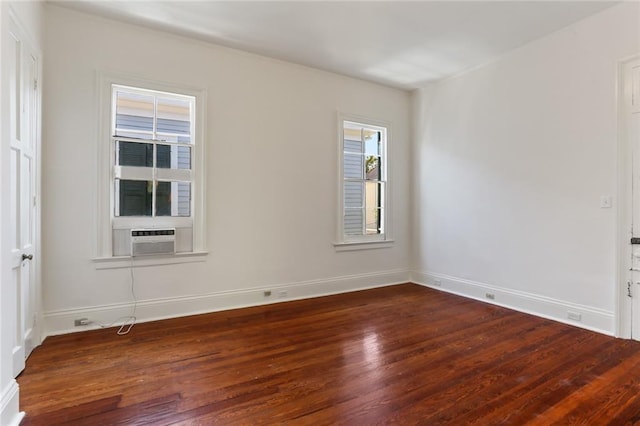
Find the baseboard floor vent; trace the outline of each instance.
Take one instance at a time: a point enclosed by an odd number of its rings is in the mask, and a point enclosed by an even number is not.
[[[163,229],[131,229],[131,254],[133,257],[140,256],[165,255],[175,254],[175,228],[167,228]]]

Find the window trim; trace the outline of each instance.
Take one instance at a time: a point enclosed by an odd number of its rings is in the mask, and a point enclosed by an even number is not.
[[[96,142],[97,181],[96,200],[96,249],[94,260],[113,258],[112,235],[113,229],[123,228],[121,223],[114,224],[115,213],[112,204],[115,189],[113,184],[115,155],[112,145],[112,85],[140,88],[154,91],[187,95],[195,97],[195,106],[193,134],[192,187],[191,191],[193,202],[192,217],[187,218],[192,227],[193,237],[193,245],[192,252],[180,254],[184,256],[193,253],[206,253],[206,205],[205,200],[206,170],[205,166],[206,146],[206,90],[185,85],[161,82],[121,73],[98,71],[96,81],[97,114],[98,120]],[[185,222],[184,217],[156,219],[154,226],[162,226],[172,224],[183,226]],[[158,264],[166,263],[159,259]]]
[[[394,241],[392,235],[392,180],[392,171],[389,141],[392,140],[392,124],[386,121],[357,115],[337,112],[337,156],[338,162],[337,185],[337,215],[336,238],[334,245],[336,251],[347,251],[391,247]],[[344,234],[344,153],[343,141],[345,121],[358,123],[386,129],[386,137],[384,151],[385,180],[384,193],[383,234],[348,236]]]

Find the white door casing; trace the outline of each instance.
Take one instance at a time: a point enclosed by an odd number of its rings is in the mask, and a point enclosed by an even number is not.
[[[40,334],[38,328],[38,313],[40,305],[40,294],[37,273],[38,220],[39,216],[37,190],[38,168],[39,91],[37,82],[39,73],[38,56],[17,24],[11,18],[9,30],[10,57],[16,59],[9,64],[9,74],[10,192],[10,259],[12,294],[15,304],[15,328],[13,348],[13,373],[15,377],[24,369],[25,359],[40,342]]]
[[[640,244],[630,244],[640,240],[640,59],[636,59],[625,63],[623,73],[623,90],[621,114],[622,126],[621,130],[631,154],[631,230],[630,234],[632,241],[627,238],[621,242],[629,248],[622,252],[627,261],[626,268],[627,272],[626,289],[627,297],[631,297],[631,314],[630,337],[636,340],[640,340]]]

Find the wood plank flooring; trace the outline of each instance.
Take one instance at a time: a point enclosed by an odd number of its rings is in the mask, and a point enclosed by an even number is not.
[[[280,424],[325,425],[334,424],[519,425],[528,424],[613,425],[640,424],[640,343],[618,339],[414,285],[408,284],[339,295],[135,325],[130,335],[117,336],[114,329],[84,332],[48,338],[28,359],[26,368],[19,378],[21,407],[27,414],[23,425],[139,425]]]

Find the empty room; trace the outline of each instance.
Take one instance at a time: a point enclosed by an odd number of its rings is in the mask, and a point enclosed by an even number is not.
[[[598,424],[640,424],[640,1],[64,1],[0,1],[0,426],[26,425],[393,424]]]

